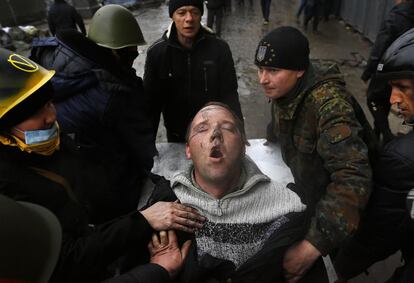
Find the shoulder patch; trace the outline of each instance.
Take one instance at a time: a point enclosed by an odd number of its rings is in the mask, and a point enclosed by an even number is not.
[[[333,127],[330,128],[325,131],[328,139],[330,143],[334,144],[342,141],[346,139],[351,136],[352,132],[351,128],[347,125],[343,124],[344,125],[340,125]]]

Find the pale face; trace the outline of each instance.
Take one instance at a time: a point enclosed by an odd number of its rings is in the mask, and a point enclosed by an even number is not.
[[[186,146],[186,158],[192,160],[195,168],[195,175],[197,182],[208,183],[228,182],[239,177],[242,162],[245,152],[245,146],[242,140],[241,134],[236,126],[235,120],[230,112],[222,106],[208,106],[199,111],[192,123],[188,142]]]
[[[11,134],[23,140],[25,139],[24,134],[20,132],[15,129],[16,128],[22,131],[26,131],[41,130],[50,129],[56,121],[56,110],[52,102],[48,102],[32,116],[27,119],[19,124],[14,126],[11,130]]]
[[[271,99],[277,99],[286,96],[293,88],[296,84],[299,78],[303,77],[304,71],[299,71],[283,69],[276,68],[270,67],[259,67],[258,72],[259,81],[263,88],[265,93],[265,96]]]
[[[412,79],[401,79],[397,80],[392,80],[389,82],[392,88],[392,91],[390,99],[390,104],[396,104],[399,110],[401,115],[403,115],[406,120],[410,121],[414,119],[414,85]]]
[[[201,11],[197,8],[193,6],[182,6],[174,12],[172,18],[175,24],[177,31],[178,38],[181,43],[184,41],[193,41],[195,37],[199,31],[201,26]]]

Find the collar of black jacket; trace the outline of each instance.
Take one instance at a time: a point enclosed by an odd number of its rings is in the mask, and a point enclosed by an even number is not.
[[[172,22],[163,36],[165,39],[169,41],[170,45],[172,45],[176,47],[183,48],[181,44],[179,43],[177,33],[176,27],[174,22]],[[211,36],[215,37],[213,30],[201,24],[200,29],[196,36],[194,41],[193,48],[201,41],[207,36]]]

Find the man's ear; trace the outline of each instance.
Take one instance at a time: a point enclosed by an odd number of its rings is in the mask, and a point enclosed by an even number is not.
[[[302,77],[304,75],[305,71],[306,70],[300,70],[302,71],[298,71],[296,76],[297,76],[298,79]]]
[[[189,160],[191,159],[191,155],[189,145],[190,144],[186,143],[185,148],[186,159]]]

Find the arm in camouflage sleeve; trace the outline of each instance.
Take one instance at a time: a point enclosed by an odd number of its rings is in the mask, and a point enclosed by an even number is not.
[[[358,135],[362,129],[355,115],[352,105],[338,94],[338,90],[334,89],[325,94],[333,96],[319,107],[318,116],[319,137],[317,143],[317,152],[323,161],[325,169],[329,172],[331,182],[327,185],[325,193],[316,205],[316,211],[306,238],[310,242],[324,255],[328,253],[342,242],[344,238],[357,228],[359,222],[360,214],[366,203],[370,192],[372,172],[369,162],[367,146]]]

